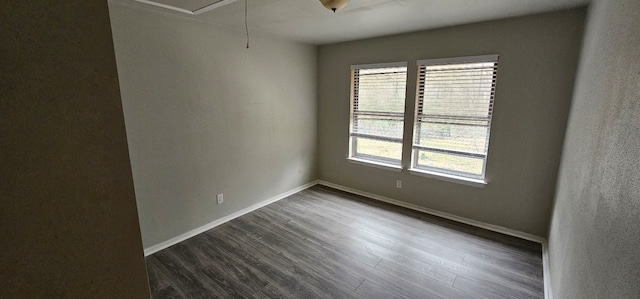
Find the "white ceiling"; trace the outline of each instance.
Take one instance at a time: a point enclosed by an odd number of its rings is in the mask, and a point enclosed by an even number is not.
[[[278,35],[297,41],[314,44],[324,44],[448,26],[564,9],[586,5],[591,0],[351,0],[346,7],[335,14],[322,6],[318,0],[248,0],[249,10],[249,26],[251,31],[258,31]],[[197,16],[187,16],[207,23],[244,29],[244,0],[240,0]],[[182,7],[197,7],[202,5],[203,0],[180,0]],[[147,9],[169,11],[165,9],[154,7],[131,0],[118,0],[118,2],[127,2]],[[174,12],[179,15],[185,14]]]

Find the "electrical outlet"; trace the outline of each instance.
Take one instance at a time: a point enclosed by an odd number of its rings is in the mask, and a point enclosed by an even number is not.
[[[402,188],[402,182],[401,180],[397,180],[396,183],[396,188]]]
[[[220,204],[224,202],[224,199],[223,194],[218,194],[217,197],[217,204]]]

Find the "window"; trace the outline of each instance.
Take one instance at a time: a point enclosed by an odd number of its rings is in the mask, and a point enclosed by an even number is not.
[[[498,59],[498,55],[482,56],[418,61],[419,76],[417,89],[412,152],[412,171],[441,176],[466,179],[472,181],[484,182],[495,90]]]
[[[351,66],[351,106],[350,129],[350,143],[349,160],[370,163],[375,165],[390,166],[401,170],[402,147],[406,90],[407,63],[389,63],[387,64],[365,65]]]

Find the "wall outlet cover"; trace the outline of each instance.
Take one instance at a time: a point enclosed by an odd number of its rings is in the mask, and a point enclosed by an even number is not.
[[[224,202],[223,194],[218,194],[216,198],[217,200],[217,204],[220,204]]]

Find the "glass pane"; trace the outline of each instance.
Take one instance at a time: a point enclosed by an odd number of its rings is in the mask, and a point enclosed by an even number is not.
[[[395,67],[391,68],[384,68],[364,69],[358,70],[359,74],[359,81],[357,87],[357,104],[355,108],[356,111],[385,112],[392,112],[403,113],[404,111],[406,84],[406,67]]]
[[[488,130],[486,126],[476,125],[443,124],[438,121],[425,120],[425,122],[419,124],[419,126],[416,130],[416,138],[415,143],[419,145],[454,150],[486,154],[487,150],[487,136]]]
[[[455,172],[467,173],[476,176],[481,176],[483,173],[484,159],[480,158],[474,158],[441,153],[437,153],[425,151],[418,151],[417,163],[416,168],[422,168],[429,167],[442,169],[437,171],[452,174],[456,174]]]
[[[353,156],[358,158],[374,160],[375,161],[387,163],[399,164],[402,156],[402,144],[400,143],[391,142],[375,140],[363,138],[354,138],[354,142],[356,142],[356,151]]]
[[[381,116],[359,116],[354,118],[354,124],[353,133],[365,134],[393,138],[402,138],[403,134],[403,117],[398,118]]]

